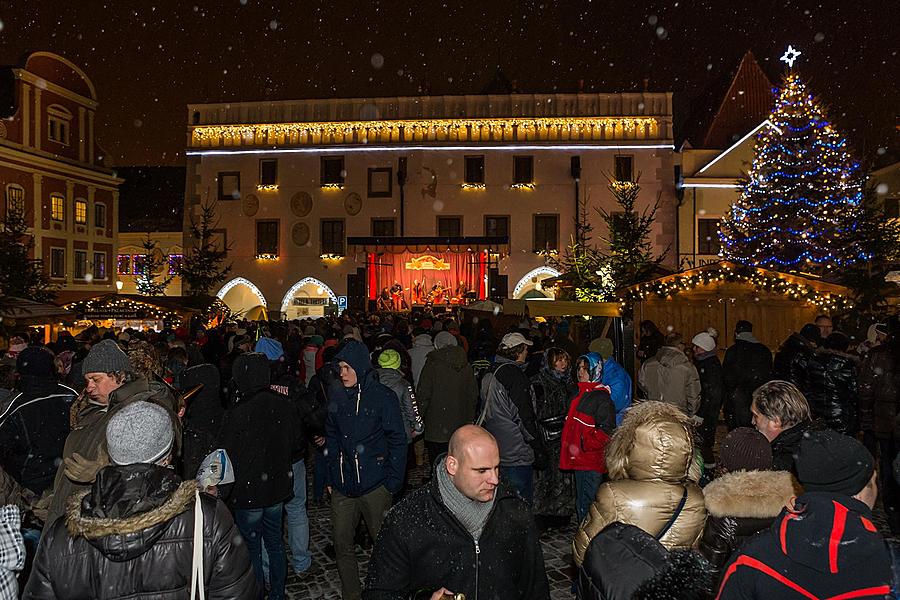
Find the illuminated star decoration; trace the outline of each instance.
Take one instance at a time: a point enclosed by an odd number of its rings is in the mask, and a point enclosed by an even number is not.
[[[784,55],[779,59],[787,64],[789,68],[792,68],[794,62],[801,54],[801,52],[795,49],[790,45],[789,45]]]

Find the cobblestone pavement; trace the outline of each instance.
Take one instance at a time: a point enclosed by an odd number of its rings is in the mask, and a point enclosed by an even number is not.
[[[325,554],[325,548],[331,544],[330,506],[313,503],[311,491],[309,497],[308,511],[310,522],[310,549],[313,555],[313,574],[303,580],[299,579],[289,566],[287,584],[287,598],[292,600],[309,599],[341,600],[340,583],[334,560]],[[571,589],[574,567],[571,562],[571,543],[576,529],[574,523],[569,526],[544,532],[541,539],[548,578],[550,583],[552,600],[571,600],[573,596]],[[360,565],[360,578],[364,582],[370,551],[361,549],[358,545],[357,554]],[[410,472],[410,487],[415,488],[422,484],[425,468],[417,467]],[[307,479],[312,485],[313,475],[311,469]]]

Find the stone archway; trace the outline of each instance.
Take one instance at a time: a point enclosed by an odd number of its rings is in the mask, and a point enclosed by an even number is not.
[[[337,307],[337,297],[331,287],[315,277],[304,277],[293,285],[284,295],[281,305],[281,314],[283,318],[290,320],[301,318],[317,317],[324,316],[328,307]]]
[[[554,298],[552,290],[544,290],[541,285],[542,280],[561,275],[558,270],[546,266],[542,266],[530,271],[523,276],[516,285],[513,292],[513,299],[534,298]]]
[[[228,282],[217,292],[216,296],[225,303],[232,312],[240,316],[250,319],[260,318],[267,307],[267,302],[264,296],[257,286],[250,281],[242,277],[236,277]]]

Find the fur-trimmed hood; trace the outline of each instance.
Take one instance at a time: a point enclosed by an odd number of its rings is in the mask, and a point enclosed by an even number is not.
[[[679,409],[671,404],[654,401],[647,401],[633,405],[612,437],[606,451],[606,461],[610,479],[658,480],[675,483],[686,481],[693,462],[694,446],[693,436],[689,418]]]
[[[710,483],[704,489],[704,501],[708,512],[711,516],[719,518],[727,516],[741,518],[754,518],[763,519],[776,517],[786,505],[792,504],[792,498],[802,494],[802,488],[790,472],[784,471],[738,471],[723,475]]]
[[[66,527],[72,537],[83,537],[111,560],[119,562],[133,559],[147,551],[163,534],[169,521],[190,508],[194,504],[196,481],[181,481],[173,472],[162,467],[141,464],[104,468],[91,489],[72,495],[67,502]]]

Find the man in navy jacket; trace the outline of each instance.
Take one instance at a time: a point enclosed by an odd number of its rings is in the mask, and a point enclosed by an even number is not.
[[[351,339],[335,356],[342,388],[330,389],[325,427],[328,482],[332,496],[332,522],[336,559],[344,600],[360,600],[361,589],[355,553],[354,534],[360,515],[364,519],[372,539],[376,539],[385,514],[391,506],[392,495],[400,491],[404,478],[407,450],[407,441],[398,400],[394,392],[379,382],[371,364],[368,351],[362,343]]]

